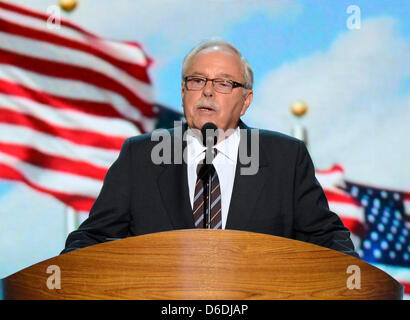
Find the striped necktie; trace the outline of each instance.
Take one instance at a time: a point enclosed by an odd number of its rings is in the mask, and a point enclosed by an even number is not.
[[[206,223],[208,215],[207,216],[208,210],[205,213],[205,200],[208,204],[208,190],[204,186],[204,182],[201,178],[199,173],[202,168],[204,164],[200,162],[197,168],[197,179],[195,189],[193,205],[193,211],[195,226],[197,228],[206,228]],[[211,206],[211,229],[222,229],[221,201],[221,197],[220,186],[218,177],[217,173],[212,164],[211,163],[210,168],[214,173],[212,177]],[[205,179],[208,179],[208,175],[207,175]]]

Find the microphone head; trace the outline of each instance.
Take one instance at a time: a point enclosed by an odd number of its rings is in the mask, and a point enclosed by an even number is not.
[[[201,130],[203,145],[212,148],[217,142],[218,135],[217,132],[218,128],[217,127],[214,123],[210,122],[204,124]]]

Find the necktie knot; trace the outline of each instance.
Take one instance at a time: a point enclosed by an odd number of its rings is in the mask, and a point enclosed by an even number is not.
[[[210,174],[212,176],[214,175],[216,171],[214,165],[212,164],[207,164],[199,163],[197,167],[197,179],[199,179],[203,180],[208,178]]]
[[[198,163],[212,164],[212,163],[216,156],[218,151],[217,150],[216,148],[211,148],[213,149],[207,149],[204,151],[205,155],[205,157]]]

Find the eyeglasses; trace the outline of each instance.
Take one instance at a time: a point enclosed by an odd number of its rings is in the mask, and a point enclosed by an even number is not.
[[[245,85],[231,80],[219,78],[213,79],[204,78],[204,77],[189,76],[184,78],[186,89],[196,91],[202,90],[206,85],[208,81],[211,81],[213,87],[216,91],[220,93],[227,94],[231,93],[234,88],[239,87],[245,88]]]

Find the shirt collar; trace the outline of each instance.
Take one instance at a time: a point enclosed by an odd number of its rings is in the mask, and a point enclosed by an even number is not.
[[[207,149],[202,144],[199,137],[191,130],[193,129],[188,128],[187,131],[187,142],[188,154],[188,159],[194,161]]]
[[[238,126],[229,136],[217,144],[215,148],[219,151],[217,152],[222,154],[230,160],[235,163],[236,163],[237,160],[238,150],[240,139],[240,130]]]
[[[233,162],[236,163],[237,160],[238,150],[240,139],[240,130],[238,126],[229,136],[218,143],[215,146],[219,153],[223,154],[227,158]],[[189,157],[189,159],[195,160],[202,155],[206,148],[202,143],[201,138],[194,134],[194,133],[189,127],[187,130],[187,142]]]

